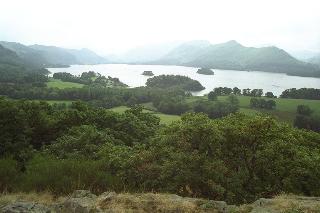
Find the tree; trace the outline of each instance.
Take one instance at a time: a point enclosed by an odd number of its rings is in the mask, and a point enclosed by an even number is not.
[[[104,131],[99,131],[96,127],[88,125],[77,126],[73,127],[65,134],[57,139],[55,143],[48,147],[48,152],[56,156],[61,159],[70,158],[74,158],[78,159],[82,158],[89,159],[97,159],[97,154],[102,145],[109,143],[116,143],[114,138]]]
[[[275,95],[271,92],[266,92],[265,95],[265,97],[272,98],[276,98],[276,96],[273,96]]]
[[[250,101],[250,107],[253,108],[259,108],[270,109],[274,109],[276,106],[276,102],[273,100],[267,100],[260,98],[251,98]]]
[[[174,75],[161,75],[159,76],[155,76],[151,78],[148,79],[146,83],[147,87],[156,88],[168,89],[169,88],[177,88],[182,89],[186,91],[200,91],[204,89],[206,89],[196,80],[194,80],[186,76]]]
[[[235,95],[241,95],[241,90],[237,87],[235,87],[231,90],[234,92],[231,92]]]
[[[208,99],[209,101],[213,101],[217,100],[217,94],[213,91],[212,91],[208,93]]]
[[[298,105],[297,108],[297,112],[298,114],[307,116],[311,115],[312,111],[308,105]]]
[[[222,96],[229,95],[231,94],[233,90],[231,88],[225,87],[217,87],[216,89],[215,87],[213,91],[218,95],[216,96]]]
[[[294,121],[294,126],[298,128],[302,128],[311,130],[316,132],[320,132],[320,116],[316,114],[313,113],[309,106],[305,105],[298,105],[297,108],[297,114]]]
[[[282,98],[288,98],[303,99],[320,100],[320,89],[310,88],[301,88],[299,89],[293,88],[283,91],[282,94],[279,96]]]
[[[251,95],[251,91],[250,93],[251,89],[247,88],[248,89],[243,89],[242,92],[243,95],[246,96],[250,96]]]
[[[273,100],[268,100],[267,102],[266,100],[265,108],[270,109],[274,109],[276,106],[276,102]]]
[[[263,90],[261,89],[255,89],[251,90],[250,96],[257,97],[261,97],[263,94]]]
[[[258,108],[260,106],[259,103],[259,99],[255,98],[251,98],[250,101],[250,107],[253,108]]]

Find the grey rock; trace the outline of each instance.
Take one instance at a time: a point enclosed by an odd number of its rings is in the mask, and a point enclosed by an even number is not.
[[[99,201],[97,202],[106,202],[110,201],[118,195],[114,192],[112,191],[110,192],[105,192],[98,196],[97,200]]]
[[[252,204],[255,206],[264,207],[270,205],[272,205],[274,201],[271,199],[263,198],[261,198],[259,199]]]
[[[217,212],[224,212],[222,213],[228,212],[228,204],[227,206],[226,202],[222,201],[218,201],[208,200],[209,201],[199,206],[203,209],[215,209],[219,211]]]
[[[39,204],[32,202],[31,202],[18,201],[11,204],[4,206],[1,210],[1,212],[6,213],[48,213],[52,212],[49,208],[41,204]]]
[[[75,190],[71,196],[73,198],[96,198],[97,196],[93,194],[88,190],[76,190],[76,192]]]
[[[58,212],[65,213],[88,213],[99,212],[99,211],[95,206],[97,196],[86,190],[78,190],[74,192],[70,198],[66,200],[61,204],[56,207],[56,211]]]

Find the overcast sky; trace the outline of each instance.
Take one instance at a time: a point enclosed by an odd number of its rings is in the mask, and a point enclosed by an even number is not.
[[[320,0],[314,0],[27,0],[0,0],[0,40],[21,42],[25,44],[42,44],[76,48],[87,47],[100,53],[117,53],[133,47],[146,44],[180,40],[208,40],[213,43],[224,42],[230,40],[236,40],[245,45],[251,46],[275,45],[288,50],[303,50],[320,51]]]

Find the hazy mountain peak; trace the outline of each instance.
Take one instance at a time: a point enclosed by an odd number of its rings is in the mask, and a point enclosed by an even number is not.
[[[241,45],[242,46],[240,43],[235,40],[230,40],[226,42],[225,43],[225,44],[232,45]]]

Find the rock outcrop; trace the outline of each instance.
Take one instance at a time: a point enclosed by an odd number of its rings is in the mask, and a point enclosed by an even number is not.
[[[35,203],[36,202],[31,202],[17,201],[2,208],[0,212],[7,213],[27,213],[31,212],[38,213],[49,213],[53,211],[48,207],[41,204]]]
[[[201,212],[209,212],[226,213],[230,212],[249,213],[258,213],[303,212],[317,212],[320,208],[320,198],[316,197],[281,196],[271,199],[262,198],[251,204],[238,206],[230,205],[223,201],[216,201],[197,198],[189,198],[171,194],[158,194],[150,193],[132,194],[124,193],[118,194],[114,192],[105,192],[98,196],[86,190],[77,190],[70,196],[50,204],[42,203],[38,200],[31,201],[17,200],[9,202],[5,205],[0,203],[0,212],[9,213],[25,213],[29,212],[40,213],[75,213],[126,212]]]

